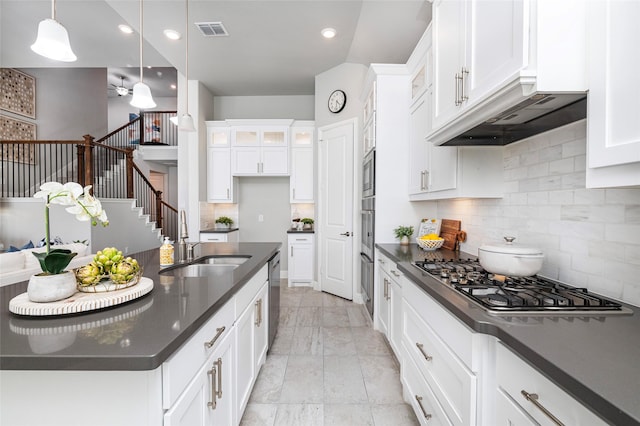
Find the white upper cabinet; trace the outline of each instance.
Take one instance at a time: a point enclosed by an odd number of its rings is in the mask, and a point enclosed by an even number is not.
[[[314,203],[314,136],[315,130],[313,121],[296,121],[291,128],[291,154],[290,177],[290,203]]]
[[[637,116],[640,109],[640,85],[629,84],[623,76],[640,68],[640,55],[633,53],[634,46],[633,41],[640,41],[640,27],[636,24],[640,18],[640,3],[635,1],[588,1],[589,55],[589,86],[587,132],[587,187],[618,187],[640,185],[640,121]]]
[[[433,120],[429,140],[440,145],[537,93],[583,93],[587,91],[586,66],[586,29],[585,4],[583,0],[548,1],[512,0],[474,0],[458,1],[436,0],[433,5]]]
[[[375,147],[376,143],[376,82],[374,81],[371,86],[364,102],[363,115],[363,156],[365,155]]]
[[[225,120],[231,127],[231,144],[232,148],[231,171],[234,176],[252,176],[261,175],[284,176],[289,175],[289,130],[292,120]]]
[[[207,201],[214,203],[236,203],[236,192],[237,179],[232,177],[231,170],[231,158],[230,139],[231,131],[227,123],[218,121],[214,122],[206,122],[207,129]]]

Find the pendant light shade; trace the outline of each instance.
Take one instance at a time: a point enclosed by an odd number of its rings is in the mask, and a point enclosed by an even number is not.
[[[52,18],[43,20],[39,23],[37,37],[35,43],[31,45],[32,51],[44,57],[58,61],[69,62],[73,62],[77,60],[76,56],[73,52],[71,48],[67,31],[59,22],[55,20],[55,0],[52,0]]]
[[[129,105],[142,109],[148,109],[155,108],[156,104],[152,97],[150,87],[143,82],[143,0],[140,0],[139,17],[140,24],[139,35],[140,74],[140,81],[133,86],[133,95]]]
[[[148,109],[155,108],[156,104],[153,99],[151,93],[149,86],[142,82],[137,82],[133,87],[133,96],[130,105],[131,105],[140,109]]]
[[[185,131],[188,132],[195,132],[196,130],[194,124],[194,122],[192,116],[188,113],[186,113],[181,116],[179,123],[179,130]]]

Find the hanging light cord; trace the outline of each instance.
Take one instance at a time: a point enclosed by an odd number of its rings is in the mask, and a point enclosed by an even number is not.
[[[186,102],[186,113],[189,114],[188,93],[189,91],[188,86],[189,64],[189,21],[189,0],[185,0],[186,7],[185,16],[185,28],[186,32],[185,36],[186,50],[185,48],[186,56],[185,78],[186,82],[186,94],[185,98]]]
[[[139,49],[140,59],[140,82],[143,82],[143,0],[140,0],[139,13],[140,11],[140,31],[139,35],[140,43]]]
[[[55,20],[55,11],[56,13],[55,4],[55,0],[52,0],[52,6],[51,10],[52,16],[52,20]]]

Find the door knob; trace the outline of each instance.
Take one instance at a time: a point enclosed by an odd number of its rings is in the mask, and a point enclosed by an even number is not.
[[[346,236],[348,237],[351,236],[351,233],[348,231],[344,233],[339,234],[341,235]]]

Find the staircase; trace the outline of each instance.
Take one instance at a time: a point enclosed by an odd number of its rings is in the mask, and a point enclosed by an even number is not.
[[[105,205],[116,202],[113,207],[118,213],[114,215],[111,210],[105,207],[112,225],[118,222],[118,229],[129,228],[129,223],[138,223],[140,229],[147,229],[146,237],[137,232],[120,237],[131,240],[133,234],[138,241],[132,241],[131,246],[150,246],[139,250],[158,246],[165,236],[175,241],[178,235],[177,210],[162,200],[162,193],[156,190],[133,161],[133,151],[140,145],[177,145],[177,127],[169,123],[169,118],[175,115],[175,111],[147,113],[96,141],[88,134],[83,140],[69,141],[36,141],[8,140],[0,141],[0,161],[3,165],[0,175],[0,197],[32,197],[42,183],[49,181],[57,181],[63,183],[74,181],[84,185],[92,185],[94,195]],[[104,241],[114,240],[108,233],[99,237]],[[148,143],[144,138],[148,134],[152,134],[154,139]],[[122,207],[123,201],[127,207],[128,215]],[[153,133],[147,132],[149,126],[153,128]],[[143,140],[139,140],[138,135],[143,135]],[[158,135],[162,136],[162,143],[158,139]],[[24,153],[32,153],[27,158]],[[111,226],[105,229],[115,229]]]

